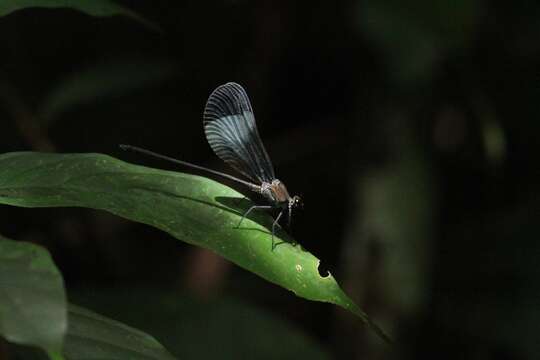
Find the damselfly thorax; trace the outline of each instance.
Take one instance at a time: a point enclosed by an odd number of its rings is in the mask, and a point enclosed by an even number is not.
[[[291,207],[295,207],[299,205],[300,199],[298,196],[291,197],[284,183],[277,179],[274,179],[271,183],[263,182],[260,188],[260,192],[269,202],[274,204],[278,207],[284,208]]]
[[[273,166],[259,136],[252,108],[248,97],[245,91],[238,83],[227,83],[216,88],[209,97],[205,107],[203,118],[204,129],[209,145],[220,158],[251,181],[242,180],[233,176],[136,147],[129,145],[119,145],[122,149],[135,151],[224,177],[246,186],[252,190],[259,193],[268,201],[270,205],[254,205],[245,211],[237,226],[239,226],[252,210],[259,209],[279,209],[279,213],[272,224],[272,250],[274,246],[274,237],[275,229],[284,212],[287,212],[288,221],[290,225],[292,214],[292,209],[301,205],[300,196],[291,196],[283,183],[275,177]]]
[[[270,183],[264,182],[261,185],[261,191],[260,189],[261,194],[265,196],[269,201],[278,205],[283,206],[283,204],[287,204],[291,198],[285,186],[280,180],[276,179]]]

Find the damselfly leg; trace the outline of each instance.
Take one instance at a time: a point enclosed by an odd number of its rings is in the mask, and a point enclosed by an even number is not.
[[[239,228],[243,220],[254,210],[268,210],[276,208],[274,206],[264,205],[253,205],[245,212],[236,227],[237,228]],[[276,228],[276,226],[280,226],[279,221],[283,214],[285,210],[281,210],[280,212],[272,224],[272,245],[271,247],[273,251],[277,245],[274,242],[274,236]]]
[[[277,245],[274,243],[274,239],[275,229],[276,225],[279,226],[279,223],[278,223],[282,215],[284,210],[281,210],[280,212],[274,221],[272,225],[272,251],[274,250]]]

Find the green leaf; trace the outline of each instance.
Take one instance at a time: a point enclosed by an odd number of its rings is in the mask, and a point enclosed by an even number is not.
[[[61,275],[55,266],[47,250],[34,244],[10,240],[0,236],[0,335],[4,337],[9,341],[20,344],[37,346],[48,352],[51,358],[59,358],[67,325],[66,296]]]
[[[110,0],[2,0],[0,3],[0,16],[4,16],[19,10],[30,8],[68,8],[82,12],[92,16],[101,17],[120,15],[131,18],[141,23],[151,29],[156,31],[160,31],[159,26],[149,21],[133,11]]]
[[[372,327],[382,338],[386,337],[341,289],[332,276],[320,277],[318,270],[319,260],[299,245],[293,246],[291,238],[283,232],[278,232],[276,242],[280,243],[272,252],[270,228],[272,221],[271,217],[260,212],[243,221],[241,228],[236,228],[243,212],[251,204],[244,202],[240,208],[236,204],[243,194],[210,179],[192,175],[155,169],[129,164],[108,156],[99,154],[54,154],[22,152],[0,155],[0,203],[26,207],[77,206],[106,210],[120,216],[156,227],[188,243],[210,249],[242,267],[307,299],[332,303],[351,311]]]
[[[108,359],[165,359],[169,360],[174,358],[165,348],[152,337],[140,331],[114,320],[107,318],[75,305],[69,305],[69,328],[65,342],[64,351],[65,357],[71,360]]]

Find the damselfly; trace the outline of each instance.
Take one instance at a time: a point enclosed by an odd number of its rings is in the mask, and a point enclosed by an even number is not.
[[[274,249],[274,239],[275,229],[285,212],[290,226],[293,209],[301,205],[301,200],[299,196],[291,196],[283,183],[275,177],[274,168],[261,140],[257,129],[254,115],[250,101],[243,87],[236,83],[231,82],[220,86],[211,93],[206,104],[203,117],[204,130],[209,144],[217,156],[251,181],[246,181],[230,175],[163,155],[144,149],[129,145],[119,145],[122,149],[138,152],[217,175],[234,181],[246,186],[251,190],[262,195],[268,201],[269,205],[254,205],[245,211],[237,226],[239,227],[244,219],[254,210],[261,209],[278,209],[279,213],[272,223],[272,249]]]

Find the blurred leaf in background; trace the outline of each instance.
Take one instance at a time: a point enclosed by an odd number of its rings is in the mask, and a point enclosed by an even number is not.
[[[15,241],[0,236],[0,336],[15,344],[36,346],[44,350],[51,359],[63,359],[63,354],[69,360],[102,358],[117,359],[135,358],[140,359],[174,359],[154,338],[137,330],[74,305],[67,306],[65,290],[62,277],[52,260],[47,250],[37,245],[25,242]]]
[[[0,4],[0,16],[4,16],[16,11],[31,8],[67,8],[83,12],[92,16],[110,16],[119,15],[126,16],[135,20],[154,30],[160,30],[157,25],[147,20],[135,12],[113,1],[107,0],[3,0]]]
[[[35,244],[10,240],[0,236],[0,335],[12,342],[20,344],[38,346],[53,356],[61,353],[67,326],[66,296],[62,276],[54,264],[47,250]]]
[[[114,100],[114,98],[138,90],[151,88],[152,86],[173,78],[176,73],[174,64],[169,61],[160,60],[139,59],[132,57],[107,62],[76,71],[55,86],[43,101],[38,112],[39,119],[46,124],[62,114],[77,106],[88,105],[100,100],[107,99]]]
[[[96,289],[82,289],[73,293],[74,298],[81,303],[122,320],[138,327],[143,327],[157,336],[179,359],[311,359],[323,360],[331,358],[325,349],[290,322],[261,308],[229,296],[210,299],[199,299],[186,294],[154,288],[142,289],[125,288],[111,289],[94,288]]]
[[[66,358],[71,360],[102,359],[141,359],[171,360],[175,358],[152,337],[138,330],[85,309],[74,305],[69,305],[69,330],[66,337],[64,352]],[[139,303],[138,313],[147,316],[146,307],[142,310]],[[120,302],[119,307],[124,306]],[[141,326],[146,327],[144,322]]]

